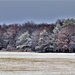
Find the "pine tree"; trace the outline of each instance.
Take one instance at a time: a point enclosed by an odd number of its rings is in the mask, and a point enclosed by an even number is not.
[[[38,44],[38,46],[36,46],[36,51],[37,49],[41,51],[39,52],[50,52],[52,49],[53,48],[51,44],[51,34],[50,34],[45,30],[43,30],[40,34]]]
[[[57,21],[56,24],[55,29],[54,27],[52,38],[53,36],[52,40],[54,48],[54,52],[56,52],[56,50],[58,50],[57,42],[58,32],[61,30],[62,26],[60,23],[60,21]]]
[[[30,35],[28,31],[24,32],[21,36],[17,37],[16,46],[17,44],[16,48],[19,49],[23,49],[21,50],[26,51],[31,50],[32,41],[30,37]]]

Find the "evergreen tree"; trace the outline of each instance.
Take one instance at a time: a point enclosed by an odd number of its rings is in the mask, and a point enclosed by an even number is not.
[[[18,49],[22,49],[24,51],[31,51],[32,39],[31,41],[30,35],[28,31],[24,32],[21,36],[17,37],[16,44],[16,48]]]

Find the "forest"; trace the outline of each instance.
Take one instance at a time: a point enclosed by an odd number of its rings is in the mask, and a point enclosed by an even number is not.
[[[29,21],[25,23],[21,24],[13,24],[5,25],[7,24],[0,25],[0,52],[31,52],[46,53],[50,52],[53,53],[62,53],[60,52],[67,53],[65,52],[70,53],[68,52],[72,53],[75,52],[75,19],[61,19],[63,20],[58,19],[55,23],[50,24],[44,23],[37,24],[33,22],[29,22]]]

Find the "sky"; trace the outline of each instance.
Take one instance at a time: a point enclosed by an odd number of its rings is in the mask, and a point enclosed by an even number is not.
[[[73,0],[0,0],[0,24],[3,23],[1,24],[6,23],[6,24],[13,23],[23,23],[28,21],[32,21],[36,23],[44,23],[42,22],[47,23],[52,23],[56,21],[58,19],[73,18],[75,18],[75,1]]]

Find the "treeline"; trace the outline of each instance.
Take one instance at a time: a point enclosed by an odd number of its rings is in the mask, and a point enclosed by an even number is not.
[[[39,24],[36,24],[32,22],[29,22],[21,24],[15,24],[5,25],[7,24],[0,25],[0,51],[19,52],[43,52],[41,53],[45,52],[43,53],[48,52],[75,52],[75,20],[73,19],[65,19],[61,20],[57,20],[56,23],[52,24],[43,23]]]
[[[33,36],[34,38],[37,37],[37,34],[39,34],[42,30],[46,29],[48,32],[49,30],[52,32],[53,29],[54,29],[54,24],[46,24],[46,23],[42,23],[42,24],[36,24],[32,22],[28,22],[23,24],[10,24],[10,25],[6,25],[6,24],[0,25],[0,51],[25,51],[26,48],[25,49],[22,49],[20,48],[20,49],[17,49],[17,44],[19,43],[17,42],[19,37],[23,34],[23,33],[28,32],[27,36],[29,34],[29,37],[32,38],[33,41],[34,41]],[[32,49],[33,46],[35,44],[32,42],[31,44],[32,44],[31,49]],[[33,35],[35,31],[36,32],[36,36],[35,35]],[[28,39],[28,37],[23,39]],[[20,42],[21,43],[24,41]],[[27,52],[28,50],[26,50]],[[37,39],[34,39],[37,40]],[[33,50],[30,50],[33,51]],[[34,36],[35,36],[35,37]],[[28,40],[27,41],[28,41]],[[26,42],[26,41],[25,41]],[[29,44],[29,43],[28,43]]]

